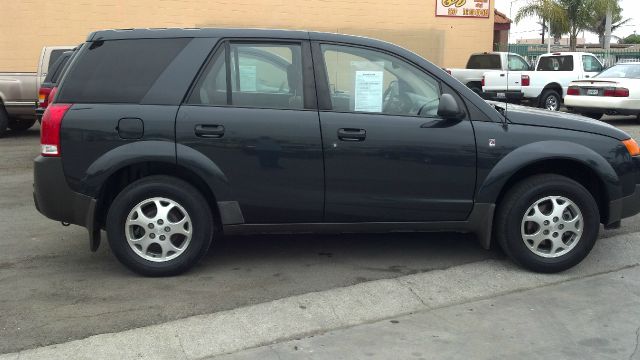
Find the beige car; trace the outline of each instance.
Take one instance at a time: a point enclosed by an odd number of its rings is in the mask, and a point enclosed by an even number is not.
[[[39,59],[37,72],[0,72],[0,137],[4,135],[7,129],[18,131],[26,130],[34,124],[36,119],[35,112],[38,89],[41,83],[47,75],[49,68],[62,53],[74,48],[74,46],[47,46],[42,49]]]

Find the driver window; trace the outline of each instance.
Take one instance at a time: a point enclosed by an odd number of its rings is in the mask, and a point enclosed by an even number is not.
[[[396,58],[380,52],[354,47],[322,44],[321,49],[325,63],[332,106],[333,111],[346,112],[361,112],[380,113],[394,115],[436,117],[441,91],[439,82],[430,76],[418,70],[413,66]]]

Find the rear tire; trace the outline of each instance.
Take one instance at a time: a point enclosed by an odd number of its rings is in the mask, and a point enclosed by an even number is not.
[[[8,115],[4,107],[0,101],[0,138],[4,136],[6,134],[9,123],[9,120]]]
[[[106,223],[109,244],[117,259],[128,268],[140,274],[148,276],[171,276],[185,272],[197,263],[206,253],[211,243],[214,230],[213,217],[208,203],[199,191],[185,181],[169,176],[150,176],[132,183],[119,193],[109,208]]]
[[[495,226],[497,240],[504,251],[514,262],[532,271],[546,273],[555,273],[571,268],[583,260],[592,249],[598,236],[600,221],[599,209],[593,196],[580,184],[573,180],[563,176],[552,174],[544,174],[530,177],[516,184],[508,191],[499,205],[496,217]]]
[[[542,108],[553,111],[559,111],[562,101],[560,95],[555,90],[549,89],[543,92],[540,98],[540,102],[539,106]]]
[[[602,113],[585,113],[581,115],[588,117],[592,119],[599,120],[603,117],[604,114]]]
[[[25,131],[29,129],[35,124],[36,120],[32,119],[33,120],[12,120],[10,121],[8,126],[12,131],[19,132]]]

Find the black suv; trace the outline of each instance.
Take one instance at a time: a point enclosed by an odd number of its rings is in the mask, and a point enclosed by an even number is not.
[[[54,100],[44,114],[41,139],[42,155],[35,159],[34,200],[39,211],[51,219],[87,227],[92,251],[99,246],[101,229],[106,229],[112,252],[128,267],[144,275],[172,275],[189,269],[205,254],[212,240],[223,234],[283,232],[333,232],[454,231],[475,233],[485,248],[497,242],[514,261],[533,271],[558,272],[577,264],[588,254],[597,239],[600,222],[611,228],[640,211],[640,161],[638,145],[626,133],[609,125],[578,116],[486,102],[444,71],[413,53],[388,43],[365,38],[317,32],[232,29],[138,29],[93,32],[71,62]]]

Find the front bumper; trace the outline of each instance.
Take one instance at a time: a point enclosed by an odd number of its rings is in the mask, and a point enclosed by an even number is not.
[[[615,200],[611,201],[609,205],[609,222],[612,223],[619,220],[633,216],[640,213],[640,184],[636,184],[635,190],[632,194],[622,198]]]
[[[76,192],[70,189],[66,181],[63,171],[62,162],[60,158],[38,156],[34,161],[34,189],[33,193],[35,205],[38,211],[45,216],[51,219],[65,223],[80,225],[88,229],[90,234],[94,234],[95,226],[95,214],[97,201],[93,198]]]

